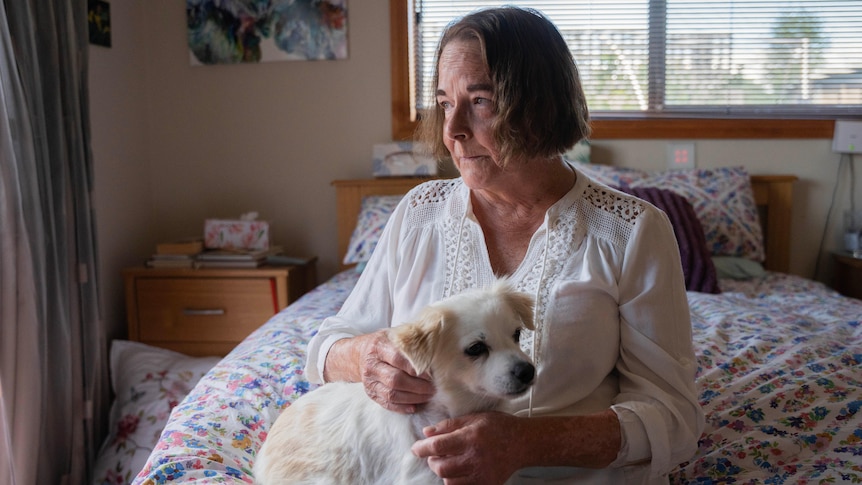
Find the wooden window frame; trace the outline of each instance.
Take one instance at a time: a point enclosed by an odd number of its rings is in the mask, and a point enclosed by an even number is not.
[[[598,117],[591,121],[593,131],[591,139],[793,139],[833,138],[834,119],[731,119],[664,117],[660,118],[633,117],[622,119],[606,119]],[[394,140],[407,140],[413,137],[417,123],[411,119],[409,82],[408,9],[409,0],[390,0],[390,23],[392,106],[392,135]]]

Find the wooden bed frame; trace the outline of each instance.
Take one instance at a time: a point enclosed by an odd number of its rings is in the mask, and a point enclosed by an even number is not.
[[[793,184],[798,178],[793,175],[752,175],[751,179],[755,199],[760,211],[760,215],[763,228],[766,257],[764,267],[769,270],[783,272],[789,271],[790,253],[790,232]],[[349,243],[360,210],[362,198],[372,195],[396,195],[403,194],[416,185],[431,179],[425,178],[381,178],[376,179],[338,180],[331,182],[336,189],[337,211],[338,252],[340,257],[346,254]],[[342,265],[342,270],[352,265]]]

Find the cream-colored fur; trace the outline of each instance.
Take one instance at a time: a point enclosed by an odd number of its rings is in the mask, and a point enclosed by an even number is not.
[[[273,425],[253,465],[256,483],[263,485],[303,484],[326,485],[365,484],[395,485],[438,484],[442,482],[425,463],[410,452],[412,444],[423,437],[422,428],[450,417],[495,409],[501,401],[524,393],[533,382],[535,369],[516,341],[521,328],[533,328],[533,301],[528,295],[514,291],[506,281],[501,280],[488,289],[468,291],[431,305],[424,310],[418,321],[389,329],[389,337],[410,361],[418,374],[430,372],[436,391],[432,400],[415,414],[406,415],[388,411],[367,396],[361,383],[329,383],[305,395],[286,409]]]

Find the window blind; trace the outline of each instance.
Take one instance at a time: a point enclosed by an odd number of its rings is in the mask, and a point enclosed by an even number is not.
[[[687,0],[595,1],[579,0],[521,0],[517,5],[538,9],[556,24],[576,59],[593,117],[674,116],[703,117],[841,117],[862,115],[862,3],[857,0],[829,1],[742,0],[732,1]],[[495,1],[413,0],[413,92],[416,109],[424,109],[432,101],[430,83],[437,44],[443,29],[451,20],[478,8],[512,3]]]

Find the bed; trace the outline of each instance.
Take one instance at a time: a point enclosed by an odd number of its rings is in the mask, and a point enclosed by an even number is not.
[[[844,297],[817,282],[788,274],[790,214],[794,176],[749,176],[743,167],[654,174],[626,169],[593,166],[580,168],[592,178],[617,187],[661,187],[683,196],[702,224],[696,243],[705,245],[720,291],[688,291],[698,363],[697,385],[707,424],[696,455],[673,471],[670,483],[842,483],[862,480],[862,301]],[[336,312],[358,278],[363,256],[374,248],[370,240],[386,219],[387,208],[421,179],[336,180],[339,251],[346,255],[344,269],[268,320],[224,358],[215,362],[179,356],[164,373],[188,376],[172,396],[170,417],[148,419],[149,428],[162,431],[148,443],[127,428],[124,435],[138,447],[137,464],[123,463],[112,457],[107,472],[97,476],[97,483],[252,483],[252,463],[269,427],[283,408],[313,387],[303,377],[304,347],[322,319]],[[746,215],[728,214],[741,203]],[[760,246],[751,247],[744,241],[758,238]],[[114,420],[130,419],[119,412]]]

